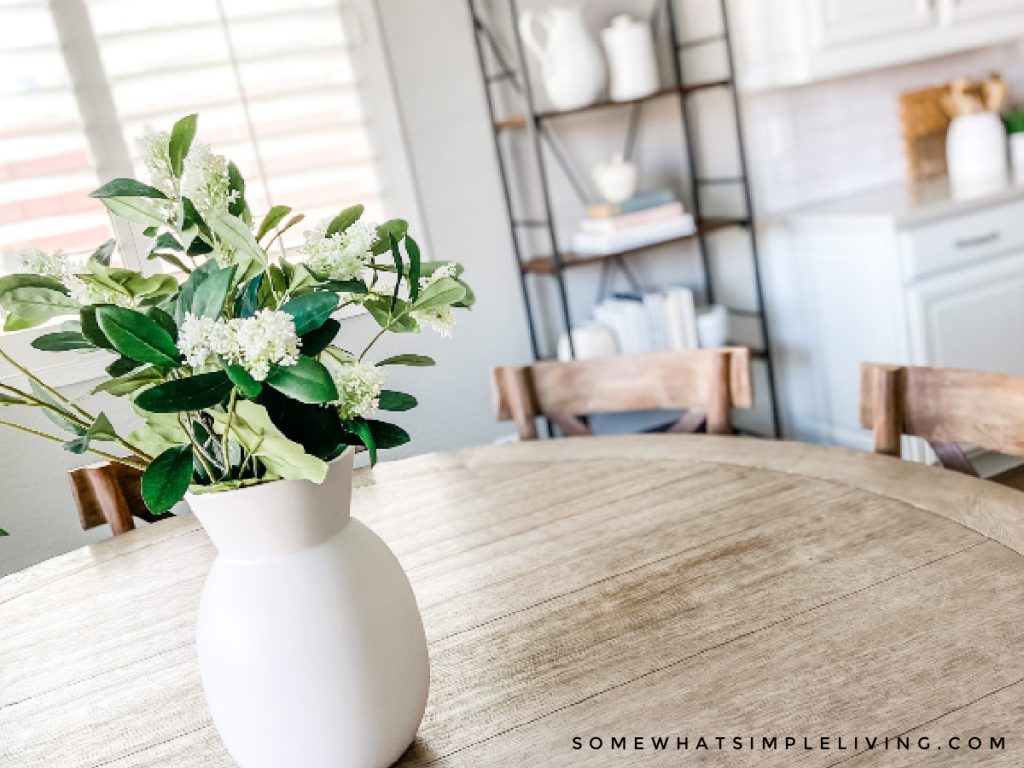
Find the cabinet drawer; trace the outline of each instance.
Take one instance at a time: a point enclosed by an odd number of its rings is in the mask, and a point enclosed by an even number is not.
[[[965,214],[910,230],[901,234],[901,254],[904,277],[909,283],[925,276],[968,265],[978,260],[1024,248],[1024,200],[1015,202]]]

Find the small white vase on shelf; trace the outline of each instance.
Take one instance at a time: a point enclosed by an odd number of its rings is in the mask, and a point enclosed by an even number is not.
[[[651,27],[647,22],[635,20],[627,14],[613,17],[609,27],[603,30],[601,35],[609,66],[610,78],[610,99],[614,101],[628,101],[643,98],[657,91],[659,86],[658,72]]]
[[[601,99],[607,83],[607,73],[601,50],[587,30],[580,5],[550,7],[537,11],[524,11],[519,20],[519,30],[524,43],[541,65],[543,82],[548,99],[555,109],[563,111],[587,106]]]
[[[200,672],[212,718],[229,753],[241,768],[384,768],[397,760],[413,740],[424,713],[429,682],[428,654],[420,613],[406,575],[390,550],[369,528],[349,516],[353,454],[351,448],[332,464],[323,485],[297,480],[283,480],[227,492],[191,495],[186,498],[219,552],[209,574],[199,608],[197,638]]]

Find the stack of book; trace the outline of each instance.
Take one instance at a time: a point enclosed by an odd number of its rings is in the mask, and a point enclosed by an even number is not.
[[[699,348],[696,307],[693,290],[685,287],[676,287],[660,292],[634,293],[617,293],[594,308],[594,320],[610,329],[616,337],[620,354],[630,354],[658,351],[673,351]]]
[[[573,238],[573,249],[576,253],[601,255],[621,252],[692,234],[695,230],[695,223],[692,215],[686,213],[683,206],[669,190],[658,190],[641,194],[620,203],[601,203],[588,206],[588,215]]]

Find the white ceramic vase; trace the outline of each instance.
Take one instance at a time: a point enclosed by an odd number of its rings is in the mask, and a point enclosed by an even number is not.
[[[535,11],[531,10],[521,13],[519,27],[524,44],[541,64],[543,83],[549,100],[557,110],[569,110],[590,105],[600,99],[607,84],[607,73],[604,58],[599,47],[588,31],[584,21],[581,4],[553,6]]]
[[[189,495],[187,500],[219,551],[202,593],[197,626],[197,646],[201,676],[212,718],[229,753],[241,768],[384,768],[397,760],[413,740],[424,713],[429,682],[428,654],[420,613],[406,575],[390,550],[372,531],[349,515],[353,456],[351,449],[332,465],[323,485],[289,479],[224,493]]]
[[[955,196],[971,196],[985,194],[1006,184],[1008,168],[1007,137],[1002,121],[996,114],[989,112],[980,112],[956,117],[951,121],[947,135],[947,163],[949,180]]]

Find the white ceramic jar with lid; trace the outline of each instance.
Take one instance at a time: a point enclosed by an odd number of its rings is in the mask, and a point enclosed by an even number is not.
[[[648,23],[634,19],[624,13],[613,18],[609,26],[601,34],[610,72],[610,98],[614,101],[628,101],[646,97],[659,89],[658,73],[651,27]]]

